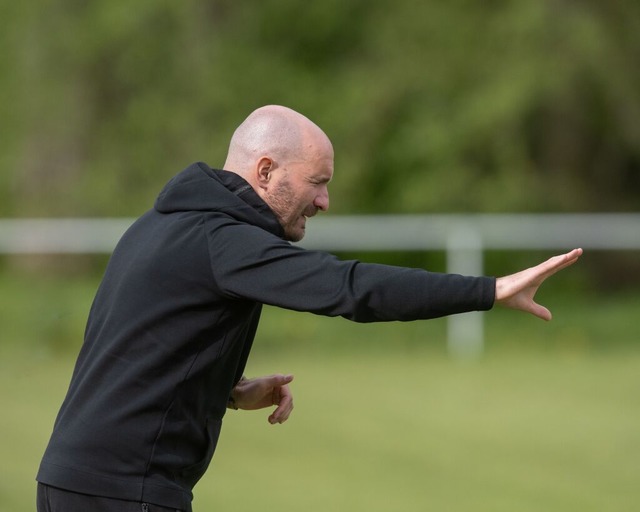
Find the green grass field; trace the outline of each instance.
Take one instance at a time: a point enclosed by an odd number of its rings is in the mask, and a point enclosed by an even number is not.
[[[295,411],[287,425],[270,426],[265,412],[229,411],[218,449],[208,473],[195,489],[194,510],[369,511],[602,511],[613,512],[637,510],[640,496],[640,332],[636,319],[640,298],[632,296],[561,296],[551,293],[541,299],[555,312],[554,322],[546,323],[511,312],[497,310],[486,315],[486,354],[478,361],[456,362],[445,354],[445,321],[367,325],[267,309],[247,374],[252,375],[276,372],[294,372]],[[1,277],[0,320],[3,326],[0,353],[0,399],[4,407],[0,428],[0,512],[34,511],[35,473],[68,382],[96,279],[34,280]]]

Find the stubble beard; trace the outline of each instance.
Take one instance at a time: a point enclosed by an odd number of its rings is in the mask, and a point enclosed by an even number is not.
[[[266,198],[268,204],[275,215],[284,231],[284,238],[289,241],[296,242],[301,241],[305,233],[304,227],[300,228],[297,225],[303,213],[296,207],[294,195],[289,181],[285,179],[279,182],[274,190],[268,193]]]

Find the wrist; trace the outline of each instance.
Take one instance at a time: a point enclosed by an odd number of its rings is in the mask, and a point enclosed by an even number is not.
[[[238,410],[238,407],[234,397],[232,396],[234,395],[230,395],[227,402],[227,408],[235,410]]]
[[[244,381],[248,379],[243,375],[238,382],[234,387],[231,392],[228,398],[227,403],[227,408],[235,410],[238,410],[239,408],[236,398],[236,394],[238,386]]]

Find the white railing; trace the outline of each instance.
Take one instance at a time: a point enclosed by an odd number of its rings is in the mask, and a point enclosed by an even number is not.
[[[581,247],[586,250],[640,250],[640,214],[629,214],[546,214],[532,215],[518,214],[442,215],[360,216],[325,218],[323,223],[310,229],[305,239],[305,247],[334,251],[349,250],[446,250],[447,272],[468,275],[483,275],[483,251],[487,249],[510,250],[536,249],[563,250]],[[484,345],[484,314],[479,312],[447,317],[448,329],[447,340],[449,352],[457,358],[473,358],[482,353]]]
[[[445,250],[447,255],[447,272],[480,276],[483,272],[483,251],[487,249],[508,250],[538,249],[559,250],[581,247],[587,250],[640,250],[640,213],[620,214],[597,214],[562,214],[402,215],[368,216],[323,216],[309,220],[309,230],[301,245],[307,248],[331,251],[362,251]],[[12,219],[0,220],[0,253],[16,254],[109,253],[134,218],[104,219]],[[462,357],[472,357],[479,354],[483,347],[483,313],[470,313],[448,317],[448,346],[453,354]]]

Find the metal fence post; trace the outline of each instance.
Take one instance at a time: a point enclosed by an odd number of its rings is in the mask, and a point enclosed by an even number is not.
[[[451,231],[447,239],[446,248],[447,272],[464,275],[479,276],[483,274],[483,245],[480,233],[469,224],[459,224]],[[482,355],[484,344],[484,318],[482,312],[473,312],[447,317],[447,345],[450,355],[459,359],[474,359]]]

